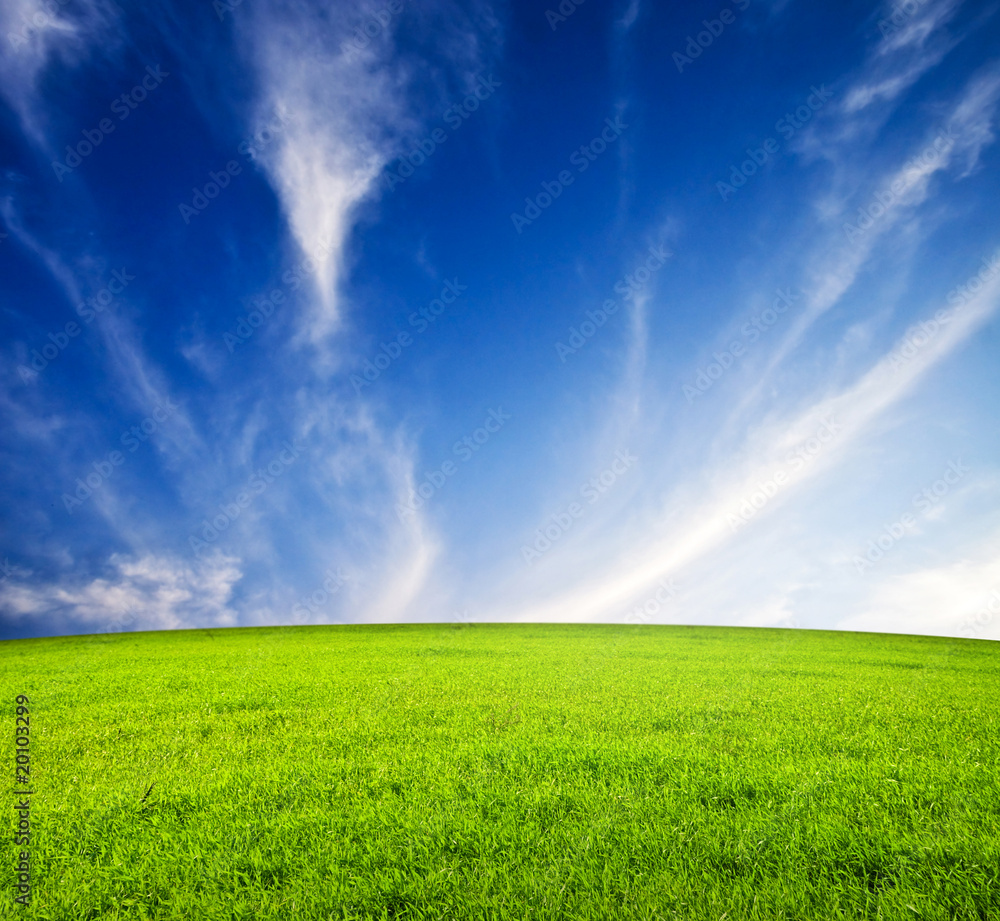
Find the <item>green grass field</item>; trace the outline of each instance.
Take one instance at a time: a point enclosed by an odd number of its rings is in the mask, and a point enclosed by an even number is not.
[[[700,919],[1000,919],[1000,645],[979,641],[866,634],[716,628],[506,625],[294,628],[107,635],[0,643],[0,683],[12,779],[15,695],[30,697],[32,783],[32,905],[15,905],[14,811],[0,851],[0,917],[60,919]]]

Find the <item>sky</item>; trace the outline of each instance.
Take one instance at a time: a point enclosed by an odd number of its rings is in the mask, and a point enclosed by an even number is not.
[[[0,8],[0,452],[0,638],[237,626],[423,622],[553,622],[754,626],[1000,638],[1000,172],[1000,3],[965,0],[810,4],[797,0],[579,2],[198,0],[119,5],[107,0],[7,0]]]

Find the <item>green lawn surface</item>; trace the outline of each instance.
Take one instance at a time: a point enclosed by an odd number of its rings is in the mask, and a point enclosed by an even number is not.
[[[1000,919],[1000,645],[986,641],[872,634],[727,628],[578,625],[475,624],[272,628],[100,635],[0,642],[0,693],[7,749],[8,831],[0,848],[0,918],[79,920],[95,919],[679,919],[807,921],[826,919]],[[18,693],[30,698],[32,904],[15,905],[14,712]]]

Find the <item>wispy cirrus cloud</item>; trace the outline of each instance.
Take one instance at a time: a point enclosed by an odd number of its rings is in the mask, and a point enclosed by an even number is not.
[[[732,460],[703,474],[698,489],[689,484],[677,486],[674,499],[661,504],[660,524],[647,524],[640,532],[628,522],[610,532],[599,569],[592,558],[587,568],[566,560],[563,570],[568,582],[544,598],[522,598],[502,609],[502,618],[561,621],[603,619],[621,611],[665,576],[679,576],[695,564],[705,564],[742,530],[751,528],[796,498],[796,493],[843,461],[879,418],[908,397],[933,367],[951,353],[1000,307],[1000,272],[969,300],[914,357],[900,364],[896,356],[900,341],[850,387],[824,398],[791,417],[777,416],[757,423],[740,452]],[[796,448],[814,440],[823,447],[801,453],[802,463],[789,462]],[[766,496],[750,517],[740,518],[740,509],[759,494]],[[774,485],[773,494],[762,490],[761,483]]]
[[[49,124],[46,115],[49,110],[39,97],[39,82],[45,70],[55,62],[69,68],[77,67],[99,49],[105,53],[119,42],[113,27],[117,19],[117,7],[104,0],[85,0],[71,4],[30,0],[10,0],[0,7],[0,40],[4,47],[0,60],[0,95],[18,115],[25,134],[44,151],[50,152]]]
[[[963,0],[932,0],[921,5],[914,4],[910,7],[888,2],[881,7],[879,18],[881,39],[872,50],[862,75],[845,94],[842,109],[845,114],[854,115],[877,104],[891,104],[907,90],[925,73],[937,65],[960,40],[946,33],[944,27],[951,22]]]
[[[666,89],[640,31],[691,26],[670,8],[625,0],[599,15],[584,8],[556,32],[534,11],[544,56],[519,32],[489,84],[503,89],[415,178],[385,197],[382,175],[463,100],[504,49],[503,32],[489,4],[366,2],[359,6],[276,0],[231,5],[224,16],[162,0],[119,21],[116,7],[65,3],[20,46],[4,89],[18,170],[4,177],[2,260],[21,259],[7,286],[8,357],[23,364],[123,262],[138,279],[37,381],[3,372],[4,489],[20,496],[4,533],[18,548],[0,594],[0,618],[21,630],[33,609],[63,630],[90,629],[101,604],[148,607],[148,626],[434,620],[457,608],[494,620],[618,620],[673,578],[679,589],[655,620],[829,626],[868,610],[880,624],[904,616],[888,602],[892,579],[909,599],[927,569],[970,581],[990,559],[977,509],[992,472],[980,455],[965,486],[979,503],[957,490],[863,579],[849,559],[891,514],[927,479],[919,461],[941,446],[950,459],[989,442],[972,424],[980,397],[969,392],[943,410],[943,389],[968,371],[952,358],[967,348],[988,387],[979,332],[996,318],[997,280],[986,278],[944,322],[945,293],[995,248],[988,211],[973,199],[990,189],[1000,78],[972,31],[990,15],[953,0],[880,7],[861,21],[779,2],[724,35],[732,57],[715,53]],[[774,122],[768,104],[739,81],[762,43],[813,39],[817,21],[833,32],[824,104],[725,210],[698,182],[721,139],[740,149]],[[49,156],[81,132],[69,100],[96,113],[134,66],[135,43],[101,45],[110,22],[141,35],[177,76],[71,179],[54,181]],[[500,232],[511,206],[609,106],[632,113],[628,145],[595,163],[530,239]],[[469,287],[458,308],[439,317],[372,386],[352,387],[350,373],[400,331],[445,280],[440,264]],[[564,366],[551,357],[551,341],[602,304],[654,241],[672,254]],[[423,496],[455,439],[472,430],[485,400],[514,411],[517,422],[430,499]],[[146,437],[71,515],[59,501],[136,427]],[[179,221],[176,204],[231,156],[243,167],[191,221]],[[728,351],[749,318],[770,309],[779,290],[787,308],[737,361]],[[649,115],[674,101],[689,114],[688,145],[678,150]],[[585,508],[529,566],[521,552],[571,504]],[[716,124],[699,95],[716,78],[732,88],[731,126]],[[820,76],[787,57],[790,101]],[[248,155],[239,143],[279,117],[281,125]],[[692,403],[681,390],[708,367],[713,381]],[[161,401],[176,407],[166,424],[144,418]],[[958,548],[952,518],[976,525]],[[278,291],[265,320],[249,305]],[[564,76],[586,63],[586,91]],[[583,497],[596,479],[604,487],[593,504]],[[243,322],[236,350],[221,344]],[[295,463],[275,460],[292,443]]]
[[[849,100],[813,129],[802,150],[824,149],[824,157],[836,164],[844,188],[853,180],[853,201],[845,194],[833,207],[826,198],[814,249],[798,260],[803,304],[783,335],[770,341],[770,352],[742,387],[715,441],[727,449],[705,451],[713,461],[681,478],[646,477],[640,494],[659,514],[621,512],[588,547],[568,540],[549,562],[549,585],[508,583],[509,601],[492,608],[491,619],[591,620],[615,617],[664,577],[697,573],[703,599],[677,605],[675,610],[696,619],[722,600],[718,592],[703,589],[719,581],[717,569],[735,565],[732,550],[767,519],[808,496],[812,502],[817,483],[864,452],[877,425],[912,396],[932,369],[975,333],[1000,305],[1000,286],[994,277],[911,361],[901,364],[897,353],[905,338],[858,371],[853,384],[836,383],[845,370],[837,367],[828,378],[815,371],[803,378],[810,389],[776,405],[772,398],[774,376],[795,363],[814,326],[845,297],[888,240],[921,238],[941,215],[925,216],[920,209],[935,196],[934,177],[965,178],[994,138],[998,86],[996,69],[991,64],[973,75],[911,150],[898,150],[895,163],[871,176],[870,155],[858,140],[872,135],[852,127],[859,119],[882,118],[919,76],[933,68],[955,44],[949,39],[931,40],[931,32],[951,20],[956,2],[929,6],[903,39],[896,38],[889,63],[881,41],[843,94]],[[855,239],[847,239],[844,228],[862,200],[885,188],[892,199]],[[797,585],[791,582],[748,616],[753,623],[790,617]],[[837,435],[799,467],[789,466],[790,451],[815,439],[815,435],[831,419]],[[766,484],[781,475],[786,478],[752,518],[733,527],[733,514]],[[634,358],[624,357],[625,379],[635,372]],[[687,437],[700,437],[688,427]],[[656,403],[653,391],[646,404]]]
[[[408,136],[414,135],[426,116],[416,101],[423,96],[440,97],[450,82],[469,86],[491,55],[496,34],[484,33],[448,2],[408,7],[360,49],[350,42],[359,25],[375,19],[376,6],[370,4],[357,10],[275,2],[258,6],[241,31],[260,84],[258,107],[261,112],[277,110],[290,116],[286,132],[261,157],[282,204],[291,233],[302,253],[312,253],[320,244],[332,252],[316,275],[314,302],[302,321],[297,342],[311,344],[328,361],[327,339],[343,321],[339,289],[347,256],[345,248],[361,202],[375,194],[375,181]],[[432,36],[438,52],[453,70],[452,79],[435,78],[415,61],[399,54],[395,38],[401,21],[418,36],[433,26],[441,29]],[[485,16],[487,28],[492,31],[496,22]]]
[[[441,546],[422,512],[401,523],[393,509],[414,489],[416,449],[405,419],[380,423],[365,398],[343,400],[331,375],[351,348],[350,310],[341,289],[350,264],[349,244],[361,205],[376,198],[375,180],[405,140],[421,130],[429,98],[445,98],[451,86],[471,86],[498,40],[496,22],[486,8],[460,11],[445,3],[405,10],[410,38],[435,47],[445,68],[427,73],[417,60],[397,54],[395,21],[362,49],[348,47],[347,38],[376,8],[331,8],[313,4],[273,2],[235,11],[231,23],[245,70],[228,90],[235,99],[243,81],[256,87],[250,118],[280,112],[284,130],[255,154],[280,203],[294,247],[312,257],[320,247],[326,255],[309,275],[312,291],[296,299],[289,339],[276,342],[274,385],[252,395],[227,386],[203,336],[183,348],[213,371],[220,392],[199,394],[196,412],[175,411],[170,424],[152,435],[169,474],[169,487],[182,503],[159,542],[115,479],[107,481],[88,501],[88,508],[101,516],[117,542],[116,566],[94,583],[105,596],[126,592],[133,568],[156,552],[167,558],[206,514],[210,518],[268,453],[279,430],[302,444],[305,460],[261,501],[243,512],[227,531],[227,558],[240,588],[240,617],[246,622],[287,617],[298,594],[307,590],[310,569],[320,572],[335,560],[352,574],[339,600],[376,621],[401,617],[429,587]],[[145,304],[135,303],[129,311],[108,310],[97,327],[108,374],[121,401],[140,407],[182,402],[141,343]],[[24,58],[9,91],[19,90],[25,112],[48,112],[37,76],[61,54],[84,58],[85,40],[97,40],[111,13],[95,3],[80,15],[51,23],[35,35],[32,55]],[[70,305],[79,303],[99,278],[104,258],[96,244],[76,254],[54,247],[22,223],[17,205],[8,200],[5,220],[58,283]],[[53,575],[47,588],[37,587],[35,602],[57,595],[68,622],[89,620],[89,591],[62,589],[74,578]],[[177,39],[177,24],[165,9],[150,10],[184,68],[190,49]],[[53,478],[71,484],[81,463],[78,450],[73,460],[51,471]],[[305,552],[291,567],[282,562],[288,533]],[[160,626],[179,625],[191,597],[179,596],[170,621],[164,613]],[[201,97],[212,82],[205,78],[188,86],[203,111],[212,110]],[[96,431],[83,439],[104,455],[107,448]],[[32,130],[40,148],[47,144],[40,120]],[[298,522],[288,521],[295,509],[304,509]],[[83,417],[73,427],[88,427]]]
[[[871,261],[880,242],[897,231],[894,241],[898,245],[900,225],[921,223],[918,211],[931,194],[931,181],[939,174],[953,173],[958,180],[972,173],[984,147],[993,142],[1000,82],[1000,73],[992,65],[974,76],[951,105],[950,113],[933,123],[910,149],[902,152],[895,164],[874,176],[863,177],[860,165],[842,165],[844,186],[848,175],[853,176],[853,196],[844,195],[835,208],[828,199],[824,206],[825,226],[811,259],[803,269],[806,302],[739,406],[743,407],[766,386],[771,375],[804,339],[809,329],[851,289],[865,265]],[[915,225],[908,227],[905,235],[914,236]],[[846,150],[835,156],[847,157]]]
[[[376,18],[374,5],[355,10],[272,2],[259,5],[238,28],[259,87],[257,109],[286,114],[288,128],[260,158],[281,204],[291,238],[302,253],[312,253],[320,244],[329,255],[315,273],[312,295],[306,299],[288,348],[290,356],[304,349],[311,363],[296,394],[299,436],[313,440],[313,486],[340,520],[352,520],[351,529],[371,554],[365,560],[339,540],[332,544],[317,533],[314,547],[326,547],[319,554],[352,559],[354,569],[380,574],[358,581],[354,601],[373,621],[403,617],[428,585],[441,547],[422,511],[401,522],[393,509],[414,490],[416,453],[404,419],[390,424],[396,431],[385,434],[363,395],[330,413],[330,376],[350,349],[350,328],[344,325],[352,307],[344,301],[343,283],[350,266],[350,238],[362,207],[379,196],[375,181],[407,140],[420,131],[428,113],[426,99],[444,99],[451,85],[470,87],[491,56],[500,37],[489,7],[460,11],[448,2],[408,7],[386,25]],[[396,35],[405,26],[411,41],[432,43],[445,71],[426,71],[418,60],[399,53]],[[382,26],[361,49],[350,39],[368,19]],[[370,495],[361,506],[343,499],[362,481]]]

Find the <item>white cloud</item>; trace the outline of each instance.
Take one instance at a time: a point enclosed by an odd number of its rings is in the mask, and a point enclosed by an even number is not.
[[[960,178],[967,176],[977,167],[982,150],[995,140],[994,126],[997,104],[1000,97],[1000,66],[990,66],[979,73],[971,82],[951,118],[950,125],[959,137],[956,147],[957,153],[965,155],[965,165]]]
[[[972,556],[958,559],[942,565],[888,577],[877,585],[871,595],[851,616],[843,618],[836,623],[836,629],[962,636],[985,639],[1000,639],[1000,534],[996,536]]]
[[[229,605],[233,587],[242,576],[238,559],[220,554],[201,562],[189,563],[175,558],[150,555],[135,557],[115,554],[108,559],[111,574],[86,581],[66,577],[57,582],[44,584],[12,578],[0,585],[0,607],[7,618],[22,628],[26,620],[45,620],[47,627],[56,623],[99,632],[122,630],[158,630],[237,625],[237,614]]]
[[[0,93],[19,117],[25,134],[43,150],[49,151],[48,126],[45,120],[46,107],[39,104],[38,89],[40,78],[47,66],[57,59],[70,66],[77,66],[99,47],[106,52],[117,41],[113,27],[117,17],[115,5],[101,0],[78,0],[71,4],[54,0],[6,0],[0,7],[0,44],[3,48],[0,58]]]
[[[133,312],[121,307],[130,300],[131,292],[127,286],[123,292],[92,326],[86,327],[87,331],[95,330],[103,342],[108,371],[114,378],[117,393],[131,403],[132,409],[139,414],[138,421],[158,407],[172,404],[173,398],[166,377],[146,356],[139,332],[130,317]],[[75,307],[85,301],[85,296],[104,289],[110,273],[102,261],[86,253],[78,255],[72,262],[58,253],[25,227],[11,200],[0,201],[0,213],[21,244],[38,258],[62,289],[68,302]],[[159,432],[158,441],[162,449],[173,453],[175,462],[181,463],[195,450],[201,447],[195,428],[182,410],[175,408],[171,413],[171,426]]]
[[[259,3],[246,18],[243,35],[259,80],[258,112],[278,112],[287,119],[284,132],[260,156],[284,209],[291,233],[303,253],[313,254],[321,245],[331,254],[315,275],[315,298],[299,329],[298,344],[311,344],[332,368],[334,360],[327,339],[339,329],[344,314],[339,291],[345,269],[346,248],[360,203],[375,195],[375,181],[401,149],[402,140],[419,132],[423,113],[415,107],[418,97],[441,97],[447,80],[439,75],[450,71],[457,82],[471,88],[499,39],[497,23],[487,8],[460,9],[445,1],[407,6],[398,17],[380,25],[374,37],[360,49],[351,40],[363,24],[380,22],[369,5],[357,10],[326,5],[286,7],[276,3]],[[394,33],[404,19],[411,40],[431,43],[440,66],[430,68],[425,59],[413,63],[397,52]]]
[[[886,4],[883,13],[884,20],[889,20],[889,29],[870,54],[863,76],[847,91],[843,104],[844,114],[853,115],[877,103],[892,103],[916,82],[925,73],[938,64],[957,42],[942,32],[942,27],[950,21],[960,4],[960,0],[943,0],[927,3],[911,15],[899,3]],[[894,14],[899,21],[898,26],[891,21]]]
[[[613,617],[660,579],[711,559],[734,538],[730,517],[758,488],[756,484],[772,482],[782,471],[789,479],[745,528],[751,528],[790,500],[802,484],[843,462],[877,420],[911,395],[929,371],[975,331],[1000,305],[1000,275],[995,276],[923,341],[913,354],[901,359],[898,350],[915,339],[911,330],[852,384],[828,396],[814,397],[811,405],[790,415],[773,410],[750,428],[741,446],[725,459],[674,488],[675,501],[664,503],[660,524],[646,520],[643,527],[623,527],[589,552],[586,564],[565,562],[572,575],[547,591],[516,594],[499,607],[498,619],[573,621]],[[976,79],[957,107],[965,132],[938,157],[934,166],[911,178],[915,191],[907,204],[926,199],[928,176],[947,166],[954,151],[966,149],[980,134],[975,127],[991,120],[996,97]],[[865,257],[851,257],[842,271],[820,275],[810,300],[811,318],[838,301],[862,265]],[[789,469],[788,452],[816,437],[824,419],[833,419],[844,430],[799,470]],[[778,350],[782,358],[805,331],[800,326]],[[786,610],[783,601],[771,600],[771,609]],[[826,386],[821,381],[815,392],[822,395]]]
[[[869,167],[843,167],[843,184],[852,190],[851,200],[845,197],[835,208],[826,202],[826,230],[803,270],[805,281],[805,303],[753,383],[748,385],[732,411],[732,419],[742,418],[747,408],[765,391],[773,374],[800,345],[817,320],[838,304],[873,258],[880,240],[891,235],[898,251],[904,238],[918,238],[921,226],[920,207],[931,197],[933,177],[954,169],[957,159],[965,161],[958,179],[968,176],[978,163],[982,149],[994,140],[993,125],[1000,96],[1000,71],[990,66],[974,76],[954,101],[950,113],[941,118],[896,164],[873,180],[868,177]],[[862,229],[859,206],[872,213],[879,208],[881,213]],[[827,155],[837,161],[848,152],[835,152],[836,141],[828,139]],[[868,189],[859,202],[857,189]],[[852,228],[850,241],[845,235],[848,225]],[[876,194],[889,204],[883,207]]]
[[[312,254],[321,247],[328,255],[314,275],[315,291],[306,301],[291,343],[292,351],[306,348],[311,358],[295,396],[295,429],[313,445],[309,467],[313,489],[350,535],[349,545],[323,534],[315,534],[312,550],[321,558],[346,560],[352,572],[373,574],[350,586],[357,617],[378,621],[404,618],[415,606],[441,594],[430,582],[441,548],[423,509],[401,522],[394,509],[413,490],[416,450],[412,437],[404,437],[405,421],[388,436],[376,422],[370,400],[332,401],[326,382],[346,350],[351,327],[343,322],[349,311],[342,289],[349,268],[349,241],[361,204],[377,197],[376,180],[399,150],[403,138],[419,134],[423,116],[414,99],[443,96],[447,73],[460,85],[471,86],[497,38],[495,21],[487,10],[461,10],[446,3],[413,5],[382,26],[364,48],[351,47],[350,39],[376,8],[294,7],[261,3],[244,19],[241,33],[259,85],[258,112],[280,112],[286,127],[261,156],[268,178],[280,200],[292,238],[303,253]],[[394,33],[405,18],[410,42],[428,41],[440,66],[414,65],[397,52]]]
[[[616,26],[622,32],[629,32],[639,17],[641,10],[641,5],[640,0],[629,0],[627,7],[623,10],[620,18],[616,20]]]
[[[888,56],[911,47],[921,50],[939,29],[953,18],[963,0],[942,0],[938,2],[921,2],[902,3],[897,0],[890,0],[883,5],[879,19],[880,31],[885,30],[882,39],[876,50],[877,56]]]

